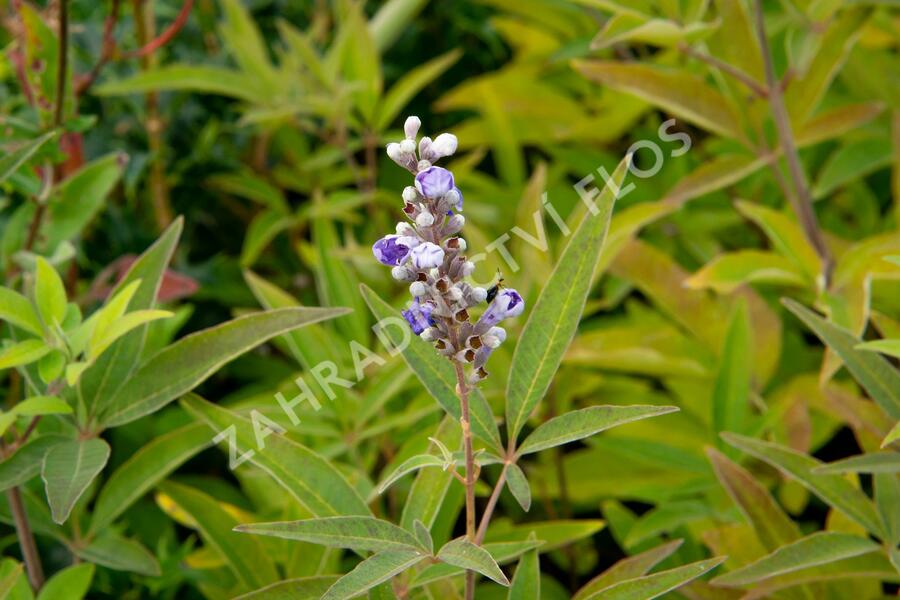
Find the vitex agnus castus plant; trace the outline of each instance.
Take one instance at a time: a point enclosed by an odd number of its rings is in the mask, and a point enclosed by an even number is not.
[[[410,295],[401,314],[414,336],[399,350],[428,391],[449,415],[430,439],[432,452],[411,456],[389,471],[368,499],[375,503],[382,492],[409,473],[418,473],[398,525],[374,516],[371,508],[352,503],[347,511],[313,511],[315,519],[241,525],[236,530],[354,550],[362,558],[349,573],[322,587],[322,597],[334,600],[382,590],[390,597],[413,598],[438,582],[472,600],[479,575],[498,584],[533,588],[538,576],[537,559],[544,540],[528,531],[513,543],[491,544],[488,530],[499,498],[506,487],[525,512],[531,507],[530,486],[520,461],[526,455],[591,436],[610,427],[678,410],[668,406],[592,406],[557,416],[530,430],[528,420],[548,389],[581,318],[614,203],[631,158],[624,159],[574,231],[521,332],[509,369],[505,402],[507,443],[502,443],[497,420],[480,387],[490,382],[486,365],[490,355],[508,339],[504,321],[525,314],[526,302],[516,290],[504,285],[502,277],[488,289],[470,283],[475,266],[467,257],[467,244],[463,237],[463,195],[451,171],[435,163],[455,153],[458,139],[450,133],[417,139],[421,123],[416,116],[405,121],[404,140],[386,145],[389,158],[412,174],[414,180],[402,192],[402,219],[393,232],[373,242],[373,257],[391,269],[392,278],[409,286]],[[397,319],[397,312],[366,286],[361,287],[366,301],[378,320]],[[452,524],[461,509],[460,537],[442,543],[449,535],[436,529],[439,514],[449,511]],[[483,473],[492,475],[491,492],[480,512],[476,504],[476,486]],[[464,508],[455,504],[450,488],[456,479],[463,488]],[[519,565],[511,584],[500,565],[518,559]],[[719,563],[706,561],[692,578]],[[517,438],[527,428],[521,444]]]

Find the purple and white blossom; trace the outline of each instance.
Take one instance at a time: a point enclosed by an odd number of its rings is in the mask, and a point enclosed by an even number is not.
[[[402,192],[403,212],[408,220],[397,224],[395,234],[385,236],[373,245],[373,253],[381,263],[392,267],[391,274],[394,279],[408,283],[412,301],[402,314],[415,334],[434,344],[437,351],[450,359],[472,365],[469,382],[476,383],[489,375],[484,367],[491,353],[506,340],[506,330],[498,326],[502,320],[520,315],[524,309],[524,301],[514,289],[501,289],[476,323],[471,322],[470,310],[484,303],[489,294],[485,288],[472,286],[465,280],[475,271],[475,264],[466,258],[467,243],[458,235],[466,221],[462,214],[463,195],[456,183],[452,172],[433,163],[456,152],[458,144],[456,136],[445,132],[433,139],[425,135],[415,142],[422,123],[417,117],[410,116],[404,123],[404,139],[387,145],[388,157],[414,175],[414,185],[406,187]]]

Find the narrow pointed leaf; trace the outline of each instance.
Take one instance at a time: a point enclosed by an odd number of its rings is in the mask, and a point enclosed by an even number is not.
[[[323,595],[337,580],[337,576],[311,576],[285,580],[237,597],[233,600],[319,600]]]
[[[42,472],[47,497],[52,513],[53,520],[60,524],[66,521],[75,503],[106,464],[111,449],[104,440],[95,438],[84,440],[73,440],[55,445],[44,456]]]
[[[347,515],[371,515],[370,510],[341,472],[330,461],[299,443],[277,434],[272,434],[264,438],[265,448],[260,448],[257,444],[256,432],[252,421],[232,411],[206,401],[193,394],[181,400],[182,405],[187,411],[212,428],[215,434],[232,433],[233,439],[226,435],[223,439],[228,442],[226,451],[233,452],[238,456],[249,456],[248,460],[269,474],[299,502],[315,516],[320,517]],[[236,447],[230,447],[233,440]]]
[[[632,406],[594,406],[578,410],[553,418],[537,427],[523,442],[519,451],[520,456],[588,437],[610,428],[635,421],[678,411],[678,407],[666,406],[651,406],[636,405]]]
[[[0,369],[7,369],[24,365],[30,364],[40,359],[49,354],[53,349],[42,340],[34,339],[28,339],[5,348],[0,353]]]
[[[883,451],[854,456],[821,466],[814,469],[814,473],[830,474],[845,473],[900,473],[900,453],[892,451]]]
[[[95,568],[93,564],[87,563],[69,567],[57,573],[47,581],[40,591],[37,600],[81,600],[87,593],[93,578]]]
[[[491,555],[483,548],[476,545],[464,538],[457,538],[444,545],[437,554],[437,558],[445,563],[465,569],[476,571],[502,585],[508,586],[510,583]]]
[[[414,472],[427,467],[444,467],[444,462],[441,458],[428,454],[412,456],[401,464],[377,486],[378,494],[383,494],[392,484],[407,474]]]
[[[66,310],[67,298],[64,285],[59,275],[46,259],[38,256],[34,295],[41,319],[48,328],[62,323]]]
[[[406,324],[395,310],[367,286],[363,284],[359,288],[371,311],[379,322],[385,324],[382,331],[396,346],[403,348],[402,354],[407,363],[425,387],[448,414],[458,421],[461,415],[460,403],[456,391],[456,376],[450,361],[438,354],[432,345],[411,334]],[[490,408],[480,391],[476,388],[470,391],[469,398],[473,433],[486,442],[489,442],[494,450],[501,450],[501,445],[499,431]],[[405,336],[409,336],[408,344],[404,344]],[[402,335],[398,335],[397,328],[402,328]],[[385,321],[393,318],[396,322]]]
[[[28,332],[38,336],[42,336],[43,327],[40,320],[31,301],[24,296],[6,287],[0,287],[0,320],[8,322]]]
[[[523,510],[529,512],[532,500],[531,490],[529,483],[522,469],[516,464],[513,463],[509,465],[507,473],[507,484],[511,493]]]
[[[509,589],[508,600],[540,600],[541,596],[541,588],[539,560],[538,551],[535,549],[527,552],[520,559],[515,571],[514,576]]]
[[[727,332],[718,370],[713,387],[712,410],[712,420],[714,432],[718,433],[724,431],[743,432],[750,417],[750,391],[751,371],[749,358],[750,350],[750,334],[746,303],[740,300],[731,318]]]
[[[378,553],[360,563],[351,571],[342,577],[322,596],[320,600],[343,600],[355,597],[380,584],[420,562],[425,557],[418,552],[409,550],[405,551],[392,551]]]
[[[677,589],[683,585],[699,577],[724,562],[725,557],[719,557],[694,563],[619,583],[584,598],[584,600],[634,600],[638,598],[645,600],[650,600]]]
[[[860,340],[847,330],[829,322],[793,300],[783,299],[784,305],[801,320],[830,348],[841,358],[849,371],[866,390],[875,402],[893,419],[900,419],[900,373],[883,357],[878,354],[857,349]]]
[[[587,213],[568,243],[530,313],[514,352],[507,385],[506,417],[510,440],[516,438],[533,410],[544,396],[578,327],[605,239],[616,198],[621,188],[631,158],[630,154],[618,166],[608,182],[597,182],[603,188],[595,202],[597,214]]]
[[[108,530],[102,532],[86,546],[77,548],[76,553],[79,558],[114,570],[131,572],[153,577],[158,577],[160,573],[160,568],[154,556],[143,546],[135,540],[127,539],[112,531]]]
[[[816,459],[793,450],[776,444],[757,440],[736,434],[724,433],[723,437],[731,445],[769,464],[796,480],[823,500],[874,534],[879,535],[883,534],[881,524],[872,502],[858,489],[845,479],[837,475],[818,474],[813,471],[823,464]]]
[[[163,350],[146,362],[116,393],[103,420],[106,426],[119,426],[156,411],[174,399],[188,392],[204,381],[226,363],[272,338],[302,326],[346,314],[347,309],[335,308],[286,308],[239,317],[221,325],[186,336]]]
[[[572,600],[583,600],[594,594],[621,582],[638,578],[643,576],[658,564],[673,554],[681,545],[684,540],[675,540],[633,556],[621,559],[603,573],[593,579],[584,586],[573,596]]]
[[[360,551],[417,550],[423,550],[414,536],[405,530],[389,522],[371,517],[351,516],[281,522],[243,524],[236,527],[235,531],[252,534],[263,535],[308,542],[331,547],[352,549]]]
[[[103,530],[136,501],[186,461],[211,444],[212,440],[208,427],[201,423],[193,423],[156,438],[144,446],[117,469],[106,482],[101,490],[94,507],[90,530],[94,532]]]
[[[0,184],[12,175],[44,146],[48,142],[56,137],[57,132],[52,131],[19,146],[14,150],[4,155],[0,160]]]
[[[69,441],[65,436],[54,434],[46,434],[39,437],[33,437],[13,454],[0,463],[0,491],[4,491],[12,487],[21,485],[29,481],[40,473],[45,454],[55,445]]]
[[[782,547],[755,562],[715,578],[712,583],[723,586],[741,586],[755,583],[773,577],[801,569],[825,564],[879,550],[877,544],[868,539],[854,535],[836,532],[818,532]]]
[[[430,531],[420,520],[414,520],[414,532],[420,547],[425,550],[429,554],[433,554],[434,548],[433,549],[434,543]]]

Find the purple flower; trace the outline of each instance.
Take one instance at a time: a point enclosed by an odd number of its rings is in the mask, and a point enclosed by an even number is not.
[[[517,291],[513,289],[507,288],[500,291],[480,319],[475,329],[483,330],[496,325],[504,319],[519,316],[524,310],[525,306],[524,301]]]
[[[373,254],[378,261],[387,266],[398,266],[404,263],[409,256],[413,248],[419,245],[419,241],[416,237],[393,235],[384,236],[373,245]]]
[[[409,309],[402,311],[402,315],[408,322],[414,334],[419,335],[427,328],[433,326],[435,323],[431,316],[435,306],[430,302],[420,303],[418,298],[415,298]]]
[[[449,170],[439,167],[432,166],[418,173],[415,179],[415,185],[419,192],[426,198],[439,199],[455,187],[453,175]]]
[[[422,271],[440,266],[443,262],[445,254],[443,249],[435,244],[430,242],[426,242],[418,245],[410,252],[410,256],[413,267],[418,271]]]

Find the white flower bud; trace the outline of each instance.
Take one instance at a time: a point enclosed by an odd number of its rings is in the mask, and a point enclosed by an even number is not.
[[[460,231],[463,227],[465,223],[465,217],[460,214],[455,214],[448,220],[445,233],[451,235]]]
[[[405,222],[398,222],[395,230],[397,235],[403,237],[417,237],[417,234],[415,230],[409,223]]]
[[[440,337],[440,332],[437,328],[429,327],[424,330],[420,335],[421,338],[427,341],[434,341]]]
[[[415,247],[410,254],[410,259],[415,269],[421,271],[436,268],[442,264],[444,260],[444,251],[438,246],[430,242],[425,242]]]
[[[419,156],[426,160],[430,156],[432,141],[431,137],[425,136],[420,139],[419,144]]]
[[[399,143],[388,143],[386,149],[387,153],[390,158],[394,161],[399,163],[402,157],[402,152]]]
[[[459,192],[455,189],[451,189],[450,191],[445,194],[443,199],[451,206],[456,207],[459,202],[460,198]]]
[[[427,288],[424,282],[416,281],[411,284],[409,289],[412,296],[417,298],[425,295],[427,291]]]
[[[471,293],[472,299],[477,303],[485,301],[487,297],[487,292],[484,288],[478,287],[474,287]]]
[[[408,186],[403,189],[402,198],[406,203],[412,203],[416,201],[418,197],[418,193],[414,186]]]
[[[463,296],[463,294],[459,287],[454,286],[449,289],[447,294],[452,301],[457,302],[461,300]]]
[[[416,116],[409,116],[406,120],[404,126],[404,132],[407,139],[412,139],[414,140],[420,128],[421,124],[421,120]]]
[[[406,267],[402,266],[396,266],[391,269],[391,274],[394,279],[399,281],[403,281],[408,280],[411,274]]]
[[[415,219],[417,225],[421,227],[428,227],[434,224],[435,219],[433,215],[427,210],[423,210]]]
[[[460,272],[463,277],[467,277],[471,275],[474,271],[476,266],[472,261],[466,261],[462,266]]]
[[[413,154],[416,149],[416,145],[414,141],[410,139],[405,139],[399,143],[400,151],[404,154]]]
[[[447,133],[442,133],[434,139],[433,143],[431,145],[431,152],[435,157],[439,158],[453,155],[457,148],[458,143],[457,138],[455,135]]]
[[[417,165],[417,171],[421,172],[431,167],[432,163],[427,160],[420,160]]]
[[[462,238],[457,238],[458,240],[458,248],[457,248],[459,252],[463,252],[467,250],[467,245],[466,241]]]
[[[487,335],[497,338],[501,343],[506,340],[507,334],[506,330],[503,328],[494,326],[490,328]]]

